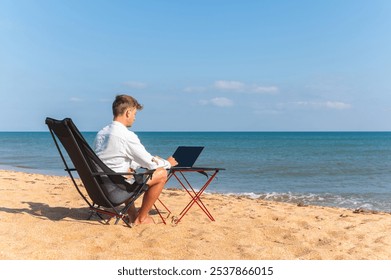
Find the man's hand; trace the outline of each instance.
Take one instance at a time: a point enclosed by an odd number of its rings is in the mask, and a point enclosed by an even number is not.
[[[178,165],[178,163],[171,155],[167,160],[170,164],[172,167]],[[156,156],[152,158],[152,161],[156,163],[157,164],[159,164],[159,160],[158,162],[159,159],[162,160],[162,158],[158,156]]]
[[[174,159],[171,155],[167,160],[171,165],[172,167],[178,165],[178,163],[175,159],[175,157]]]

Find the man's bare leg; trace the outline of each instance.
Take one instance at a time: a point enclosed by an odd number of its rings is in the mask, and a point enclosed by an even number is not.
[[[158,168],[153,174],[152,178],[146,183],[149,185],[149,189],[144,193],[144,195],[141,207],[138,212],[138,214],[134,222],[135,225],[139,224],[143,224],[154,223],[154,221],[148,214],[154,204],[158,198],[162,191],[166,182],[167,178],[167,171],[162,168]]]
[[[136,219],[137,215],[137,210],[134,203],[132,203],[132,205],[130,207],[127,212],[129,220],[129,222],[133,222]],[[128,203],[127,201],[126,204]]]

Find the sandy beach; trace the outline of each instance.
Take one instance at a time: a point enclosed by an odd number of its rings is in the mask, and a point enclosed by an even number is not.
[[[214,216],[217,221],[211,222],[202,211],[195,205],[177,226],[171,223],[164,225],[155,213],[151,213],[158,223],[154,225],[145,225],[129,228],[124,223],[105,225],[96,220],[87,220],[89,213],[85,203],[77,193],[67,176],[52,176],[0,170],[0,260],[121,260],[125,259],[146,260],[150,259],[159,260],[259,260],[391,260],[391,214],[385,213],[282,203],[247,198],[215,194],[205,194],[202,199]],[[161,198],[176,216],[188,202],[189,198],[185,191],[172,189],[169,183]]]

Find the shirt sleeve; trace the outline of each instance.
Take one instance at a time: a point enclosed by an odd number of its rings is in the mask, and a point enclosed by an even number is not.
[[[166,160],[160,158],[154,157],[147,151],[140,141],[137,135],[133,132],[130,131],[126,140],[127,143],[126,148],[126,152],[132,160],[131,166],[136,167],[142,167],[150,170],[160,168],[170,169],[171,167],[170,163]]]

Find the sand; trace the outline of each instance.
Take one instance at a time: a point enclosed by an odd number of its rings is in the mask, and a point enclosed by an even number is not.
[[[176,226],[170,222],[165,226],[156,214],[152,213],[157,225],[145,225],[129,228],[122,222],[116,225],[112,222],[108,225],[100,223],[97,219],[87,220],[89,213],[85,203],[76,191],[68,177],[64,176],[52,176],[0,170],[0,259],[5,260],[158,260],[361,260],[391,260],[391,214],[385,213],[303,205],[298,205],[216,194],[203,194],[202,199],[217,221],[211,222],[196,204]],[[167,188],[160,197],[176,216],[190,199],[184,191],[172,189]]]

